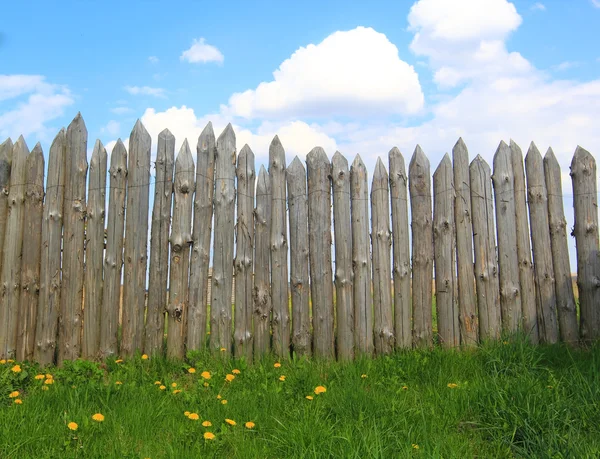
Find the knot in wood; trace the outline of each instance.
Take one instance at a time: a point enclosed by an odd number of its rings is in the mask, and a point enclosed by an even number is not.
[[[183,182],[180,188],[181,193],[185,194],[189,193],[190,188],[188,183],[187,182]]]
[[[182,307],[180,306],[179,306],[174,309],[173,316],[178,322],[181,322],[183,313]]]
[[[597,226],[595,223],[591,222],[589,222],[586,226],[586,234],[590,234],[595,232]]]

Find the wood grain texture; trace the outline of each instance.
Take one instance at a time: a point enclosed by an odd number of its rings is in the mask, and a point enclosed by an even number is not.
[[[350,176],[348,162],[337,150],[332,159],[333,209],[334,231],[335,265],[335,272],[334,279],[336,290],[337,355],[339,360],[350,360],[354,358],[354,315],[353,292],[352,249],[351,219],[350,208]]]
[[[479,326],[475,288],[473,253],[473,241],[469,163],[468,151],[463,139],[459,138],[452,151],[453,167],[453,176],[455,193],[454,206],[454,214],[456,241],[457,283],[460,336],[461,344],[468,347],[475,346],[479,339]]]
[[[149,355],[162,354],[165,326],[165,314],[167,307],[167,291],[169,271],[169,242],[172,208],[175,138],[169,130],[165,129],[158,136],[156,160],[155,164],[156,174],[151,226],[150,245],[149,276],[147,310],[144,343],[144,352]]]
[[[0,144],[0,254],[2,253],[3,249],[6,229],[8,210],[8,199],[10,183],[13,144],[12,140],[9,138]],[[0,256],[0,273],[2,268],[2,261]]]
[[[311,290],[314,335],[313,340],[315,358],[335,359],[334,334],[334,312],[331,245],[332,241],[331,228],[331,165],[322,147],[316,147],[307,154],[308,197],[310,268]]]
[[[411,200],[412,234],[413,279],[412,285],[413,321],[413,345],[417,347],[432,347],[432,304],[433,260],[432,204],[431,187],[430,162],[418,144],[409,165],[409,188]]]
[[[292,314],[292,343],[295,356],[310,356],[312,352],[312,345],[311,322],[309,304],[309,250],[308,227],[308,212],[306,170],[299,157],[295,157],[287,169],[286,174],[289,209],[290,247],[290,271]]]
[[[67,168],[65,180],[63,247],[61,306],[59,322],[59,336],[58,363],[60,364],[65,360],[76,360],[81,354],[82,311],[84,280],[85,219],[87,210],[86,203],[86,187],[88,167],[87,154],[87,130],[83,119],[79,113],[68,127],[66,135],[66,162]]]
[[[104,265],[104,278],[100,334],[100,358],[104,359],[108,357],[117,355],[118,349],[117,335],[119,322],[119,312],[121,296],[121,281],[123,262],[124,229],[125,225],[125,208],[127,177],[127,152],[122,140],[118,139],[111,153],[111,159],[109,172],[110,178],[108,215],[106,233],[106,247]]]
[[[474,257],[474,265],[479,321],[479,332],[481,341],[494,340],[500,338],[501,326],[501,317],[498,268],[496,252],[496,246],[491,171],[489,166],[481,156],[477,155],[470,165],[471,210],[472,214]]]
[[[560,166],[551,148],[549,148],[544,158],[544,174],[548,197],[548,206],[550,237],[555,283],[557,310],[561,341],[571,344],[577,343],[579,339],[576,305],[574,296],[566,231],[567,225],[564,213]]]
[[[62,252],[61,247],[63,223],[63,208],[65,188],[66,168],[66,132],[64,128],[59,131],[50,147],[46,188],[46,193],[43,211],[41,251],[40,288],[35,339],[34,359],[43,367],[54,363],[56,348],[62,276],[61,275],[61,266]]]
[[[373,280],[374,337],[376,354],[390,354],[394,348],[393,315],[391,291],[391,262],[390,253],[391,243],[388,174],[382,161],[378,158],[373,175],[373,180],[371,190],[371,211],[372,229],[371,236],[373,259],[372,257]]]
[[[255,156],[250,148],[246,143],[239,153],[236,173],[237,177],[237,215],[236,234],[235,281],[234,354],[236,358],[244,357],[247,362],[251,362],[253,356],[252,329],[253,293],[253,255],[254,221],[255,165]]]

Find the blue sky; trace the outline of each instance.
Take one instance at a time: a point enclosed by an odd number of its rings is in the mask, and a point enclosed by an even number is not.
[[[264,163],[270,140],[278,133],[290,160],[297,153],[302,160],[313,146],[322,145],[331,157],[337,148],[351,160],[359,152],[372,172],[377,157],[397,145],[408,160],[418,142],[435,165],[462,135],[473,157],[478,153],[490,162],[499,141],[513,138],[525,151],[533,139],[543,153],[551,145],[564,169],[563,186],[569,194],[568,163],[578,143],[593,153],[600,151],[600,55],[597,32],[600,28],[600,0],[521,0],[421,0],[358,2],[339,1],[267,2],[231,2],[221,5],[202,2],[46,2],[7,2],[3,7],[4,20],[0,23],[0,140],[24,134],[30,148],[39,140],[46,153],[55,134],[81,110],[88,129],[90,152],[97,137],[110,149],[118,137],[126,140],[137,118],[141,118],[156,145],[157,134],[167,126],[177,137],[177,149],[187,136],[193,149],[204,125],[211,119],[218,134],[229,121],[235,126],[239,149],[247,142],[256,154],[258,164]]]

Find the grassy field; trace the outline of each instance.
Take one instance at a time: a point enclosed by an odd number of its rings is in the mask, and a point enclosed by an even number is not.
[[[600,457],[600,345],[586,350],[573,350],[563,346],[532,347],[522,342],[488,344],[474,351],[453,352],[440,350],[404,352],[381,358],[360,360],[348,364],[300,361],[288,362],[270,359],[254,365],[227,361],[201,354],[191,355],[187,364],[138,357],[129,361],[98,364],[79,361],[42,371],[34,366],[0,361],[0,458],[67,458],[71,457],[118,458],[222,457],[233,458],[331,457],[350,458],[443,457],[447,458],[502,457]],[[327,391],[316,394],[315,389],[321,385]],[[99,412],[103,421],[92,419]],[[204,438],[209,431],[215,438]],[[227,374],[236,378],[226,381]]]

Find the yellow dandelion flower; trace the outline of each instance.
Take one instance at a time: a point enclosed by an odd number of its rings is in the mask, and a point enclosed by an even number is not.
[[[120,381],[116,381],[115,384],[117,385],[121,385],[124,384]]]
[[[212,423],[210,421],[206,420],[202,423],[202,426],[207,427],[213,426],[212,425]]]
[[[17,398],[19,395],[19,391],[14,391],[9,394],[9,398]]]
[[[196,373],[196,369],[192,367],[193,368],[189,368],[188,371],[188,373],[192,374]]]
[[[305,398],[311,401],[313,400],[313,396],[309,395],[308,394]]]
[[[115,360],[115,363],[119,364],[123,362],[123,359],[119,359]]]
[[[45,377],[47,379],[53,379],[53,375],[51,374],[46,374]]]
[[[207,440],[211,440],[215,439],[215,435],[213,433],[209,432],[205,432],[204,435],[204,439]]]
[[[222,399],[224,400],[221,400],[221,404],[226,405],[228,403],[226,399]]]
[[[454,383],[449,383],[448,382],[447,387],[452,389],[454,388],[457,388],[458,386],[458,384]]]
[[[235,427],[236,423],[234,420],[228,419],[226,417],[225,422],[228,424]]]
[[[69,422],[67,425],[67,426],[70,430],[75,431],[78,429],[78,424],[74,422]]]
[[[14,365],[11,369],[12,372],[17,373],[21,372],[22,370],[20,365]]]
[[[143,354],[141,357],[142,360],[146,360],[148,359],[148,355],[147,354]]]
[[[17,399],[14,400],[14,403],[20,405],[23,403],[22,400],[17,398]]]
[[[175,388],[176,386],[177,388],[177,383],[175,382],[174,381],[171,385],[171,387]]]
[[[191,413],[192,412],[186,411],[185,410],[184,414],[187,418]]]
[[[226,350],[226,348],[222,347],[220,349],[221,352],[225,352]]]
[[[217,399],[221,399],[222,398],[220,394],[219,393],[216,397]]]
[[[44,384],[49,385],[54,384],[54,380],[52,379],[46,379],[44,382]]]
[[[195,421],[199,420],[199,415],[196,413],[190,413],[188,417],[190,420],[194,420]]]
[[[159,389],[164,391],[166,388],[166,386],[162,385],[161,386],[160,384]]]
[[[49,390],[48,386],[42,386],[42,390],[46,391]]]
[[[227,374],[225,378],[226,381],[229,382],[233,381],[235,378],[236,377],[232,374]]]
[[[239,369],[233,369],[232,372],[233,374],[238,375],[241,373]]]
[[[162,382],[160,381],[156,381],[155,380],[154,385],[162,385]]]
[[[101,413],[95,413],[92,417],[93,420],[99,422],[103,422],[105,418]]]
[[[255,423],[250,421],[245,423],[245,427],[248,429],[253,429],[255,427]]]
[[[286,377],[285,375],[281,375],[279,378],[279,381],[285,381]]]
[[[274,368],[279,368],[281,367],[281,363],[280,362],[276,362],[275,364],[274,362]]]
[[[171,393],[176,394],[177,394],[181,392],[182,391],[178,389],[176,390],[175,390]]]
[[[204,379],[210,379],[211,377],[211,373],[208,371],[204,371],[201,373],[201,377]]]
[[[326,388],[323,386],[317,386],[314,391],[314,393],[318,395],[319,394],[324,393],[326,392]]]
[[[0,361],[0,365],[1,364],[3,365],[7,363],[5,359],[1,359]]]
[[[14,360],[13,359],[9,359],[8,358],[7,363],[14,363]]]
[[[35,376],[35,379],[38,380],[45,379],[45,375],[43,374],[39,374]]]
[[[203,385],[205,387],[209,387],[209,383],[208,382],[204,382]]]
[[[361,377],[362,379],[366,379],[368,377],[367,374],[362,374]]]
[[[415,449],[419,450],[417,449],[419,449],[419,445],[417,444],[412,444],[412,448]]]

